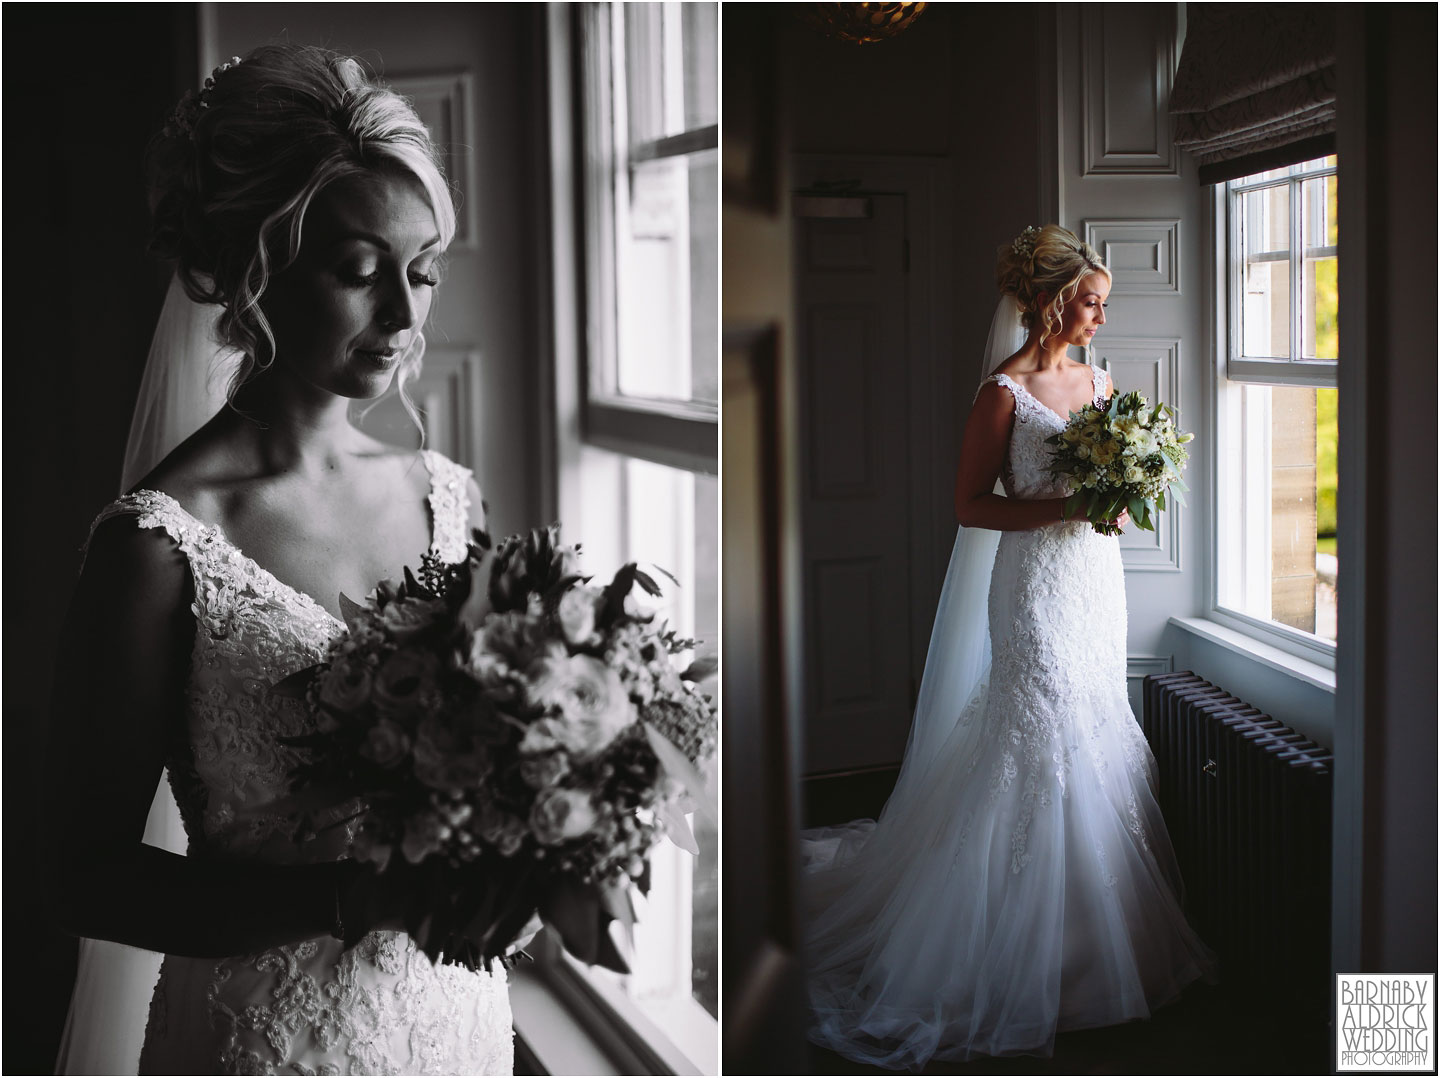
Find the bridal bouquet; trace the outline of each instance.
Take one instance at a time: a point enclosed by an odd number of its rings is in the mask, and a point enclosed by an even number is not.
[[[623,971],[626,965],[607,933],[611,920],[633,924],[629,885],[646,885],[647,853],[663,833],[695,853],[684,812],[706,808],[700,771],[716,747],[716,707],[694,686],[714,664],[677,669],[674,656],[695,646],[638,610],[629,595],[635,586],[659,596],[655,580],[630,563],[601,588],[576,573],[578,548],[561,546],[553,526],[500,542],[486,579],[480,579],[488,539],[477,530],[468,561],[449,567],[427,556],[418,579],[407,569],[400,587],[383,582],[363,606],[341,597],[348,633],[334,643],[324,662],[282,683],[283,691],[305,694],[318,731],[291,741],[312,751],[291,778],[301,799],[306,790],[342,790],[362,798],[353,854],[383,872],[413,872],[421,898],[406,928],[426,954],[475,964],[496,959],[537,912],[578,959]]]
[[[1155,530],[1155,513],[1166,508],[1167,494],[1184,505],[1183,491],[1189,490],[1179,475],[1189,456],[1183,445],[1194,437],[1175,428],[1175,410],[1162,402],[1151,408],[1146,398],[1136,392],[1112,395],[1104,407],[1088,404],[1078,412],[1072,412],[1066,428],[1045,440],[1054,446],[1051,472],[1065,480],[1070,492],[1065,505],[1067,516],[1081,510],[1099,534],[1114,535],[1121,530],[1111,522],[1126,508],[1140,529]]]

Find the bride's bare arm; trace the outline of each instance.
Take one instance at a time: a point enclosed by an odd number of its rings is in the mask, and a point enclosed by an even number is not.
[[[172,854],[142,843],[146,820],[163,765],[166,733],[178,728],[195,629],[192,585],[185,557],[159,529],[136,529],[132,519],[120,518],[98,527],[62,636],[47,775],[58,862],[52,889],[59,923],[75,934],[118,941],[162,952],[205,957],[241,954],[328,933],[335,924],[337,887],[346,887],[356,872],[350,863],[289,867],[214,862]]]
[[[1015,413],[1015,398],[1001,385],[991,382],[980,390],[965,428],[955,486],[955,507],[958,523],[963,526],[994,530],[1023,530],[1061,522],[1065,498],[1050,498],[1029,500],[1003,497],[992,492],[1004,462]]]

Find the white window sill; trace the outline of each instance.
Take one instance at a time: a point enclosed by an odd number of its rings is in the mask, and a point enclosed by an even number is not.
[[[526,1042],[546,1073],[553,1075],[620,1075],[620,1071],[606,1053],[553,990],[533,963],[524,963],[509,972],[510,997],[514,1026]]]
[[[1335,690],[1335,671],[1289,653],[1236,630],[1207,619],[1171,617],[1169,623],[1194,635],[1251,659],[1263,665],[1333,694]]]

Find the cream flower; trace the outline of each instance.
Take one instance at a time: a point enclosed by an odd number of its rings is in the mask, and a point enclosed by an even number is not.
[[[593,657],[579,655],[567,657],[545,657],[530,667],[527,694],[532,705],[556,712],[557,721],[548,729],[550,735],[580,760],[590,759],[605,749],[621,731],[635,721],[634,707],[619,677],[613,669]]]
[[[359,747],[359,754],[384,767],[394,767],[403,759],[409,748],[409,737],[400,725],[388,719],[382,719],[368,731],[365,741]]]
[[[598,814],[593,801],[589,795],[580,791],[565,789],[551,789],[542,792],[537,796],[530,815],[531,830],[542,845],[553,846],[586,834],[597,822]]]
[[[417,730],[414,747],[415,775],[424,784],[433,789],[461,790],[476,787],[490,770],[490,762],[484,751],[460,739],[451,729],[434,717],[426,717],[420,724]]]
[[[371,696],[372,678],[369,668],[360,661],[333,665],[324,675],[320,688],[320,701],[328,707],[341,712],[351,712],[363,706]]]
[[[581,646],[592,643],[595,638],[595,622],[598,602],[603,594],[594,588],[575,587],[567,590],[560,599],[556,613],[561,630],[566,640],[573,646]]]
[[[404,641],[430,625],[445,611],[444,604],[438,600],[407,599],[394,601],[387,604],[381,614],[381,618],[386,629],[399,641]]]
[[[400,713],[416,708],[425,693],[434,688],[438,663],[434,655],[428,651],[401,649],[392,654],[380,669],[375,678],[373,692],[377,707],[383,712]]]

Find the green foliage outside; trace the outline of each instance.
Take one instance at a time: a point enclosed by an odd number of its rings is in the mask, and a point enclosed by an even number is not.
[[[1322,538],[1320,549],[1333,554],[1336,528],[1336,508],[1338,440],[1338,391],[1334,389],[1316,389],[1316,404],[1317,535]],[[1320,260],[1315,267],[1316,356],[1338,358],[1338,258]],[[1331,176],[1325,183],[1327,244],[1338,245],[1338,177]]]
[[[1316,260],[1313,265],[1315,296],[1315,354],[1317,358],[1338,359],[1338,260],[1334,258]]]

